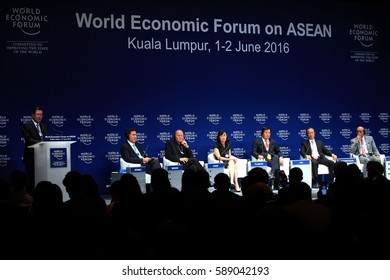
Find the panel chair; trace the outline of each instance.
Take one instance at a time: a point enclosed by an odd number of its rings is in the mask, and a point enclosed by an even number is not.
[[[246,176],[247,174],[247,164],[248,160],[246,159],[237,158],[237,164],[238,174],[238,178],[242,178]],[[210,154],[209,152],[207,159],[209,164],[218,163],[223,163],[223,161],[215,159],[214,154],[212,151]],[[229,172],[227,168],[224,168],[224,173],[228,175],[229,175]]]

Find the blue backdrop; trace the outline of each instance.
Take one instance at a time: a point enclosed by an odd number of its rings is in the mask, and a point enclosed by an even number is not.
[[[196,155],[205,162],[219,129],[226,129],[233,145],[233,154],[241,158],[250,158],[251,143],[265,124],[272,128],[272,138],[276,139],[286,157],[298,160],[300,143],[304,138],[307,126],[315,127],[318,137],[339,157],[349,157],[349,142],[355,135],[356,125],[364,125],[368,134],[373,135],[381,153],[389,155],[389,71],[390,27],[387,23],[389,4],[330,1],[326,4],[298,4],[285,1],[268,4],[256,4],[239,1],[222,4],[204,4],[193,1],[186,3],[139,1],[123,4],[65,3],[3,1],[0,5],[2,14],[1,35],[3,46],[1,50],[1,87],[2,97],[0,119],[0,174],[5,179],[13,169],[24,168],[22,162],[23,142],[21,124],[30,118],[32,108],[39,106],[44,108],[44,120],[55,134],[76,135],[77,143],[72,145],[72,169],[91,174],[96,178],[103,194],[110,181],[110,173],[119,169],[120,145],[125,141],[124,132],[127,127],[136,127],[139,140],[149,155],[163,157],[165,142],[173,137],[175,129],[182,129]]]

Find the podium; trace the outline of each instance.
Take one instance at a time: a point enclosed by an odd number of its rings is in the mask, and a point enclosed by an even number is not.
[[[290,170],[295,167],[300,168],[302,171],[303,175],[303,179],[302,181],[306,183],[311,187],[312,187],[312,178],[311,161],[306,159],[303,159],[299,160],[291,160],[290,163]]]
[[[182,165],[171,165],[165,167],[168,172],[168,177],[170,181],[172,187],[173,187],[181,191],[182,184],[181,179],[182,179],[183,167]]]
[[[209,172],[209,176],[211,184],[214,184],[214,178],[217,174],[222,173],[224,173],[224,164],[222,163],[209,163],[205,166],[207,167],[207,171]]]
[[[264,160],[252,160],[254,161],[249,161],[248,164],[248,173],[251,169],[256,168],[261,168],[268,172],[267,166],[268,168],[267,162]]]
[[[62,182],[65,176],[71,169],[71,144],[77,141],[66,140],[68,141],[45,141],[29,146],[29,148],[34,148],[34,159],[35,185],[41,181],[49,181],[54,184],[56,184],[61,188],[63,195],[63,201],[69,200],[69,196],[65,189],[65,186],[63,186]]]
[[[390,180],[390,157],[388,156],[386,157],[385,158],[384,165],[385,169],[384,174],[385,172],[385,177]]]
[[[138,167],[128,167],[126,168],[126,172],[132,174],[137,180],[140,186],[141,192],[145,194],[146,192],[147,194],[146,183],[146,167],[142,166]]]

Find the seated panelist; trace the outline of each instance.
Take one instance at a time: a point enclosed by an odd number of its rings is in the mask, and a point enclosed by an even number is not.
[[[191,169],[196,171],[200,170],[204,170],[198,159],[194,157],[193,153],[188,144],[185,138],[184,134],[182,130],[176,130],[174,138],[166,143],[165,148],[165,158],[173,162],[177,162],[182,165],[184,170]]]
[[[219,160],[223,161],[225,169],[226,168],[228,168],[231,185],[234,186],[235,190],[239,193],[241,191],[238,183],[238,177],[237,158],[231,155],[231,146],[226,131],[222,130],[221,129],[218,133],[216,141],[214,147],[214,155],[217,160]]]
[[[146,174],[150,174],[156,169],[161,168],[160,162],[159,162],[158,158],[152,158],[148,157],[144,151],[141,146],[137,141],[137,134],[135,128],[128,128],[125,132],[125,136],[127,140],[126,142],[122,144],[121,149],[121,156],[123,160],[129,163],[140,164],[146,167]]]

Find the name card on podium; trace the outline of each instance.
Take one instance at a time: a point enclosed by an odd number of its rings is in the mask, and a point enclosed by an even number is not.
[[[267,171],[267,163],[264,159],[263,161],[258,160],[260,161],[253,160],[255,161],[249,161],[248,164],[248,171],[249,171],[254,168],[261,168]]]
[[[350,164],[357,164],[357,159],[352,157],[352,158],[350,157],[348,158],[337,158],[337,161],[340,162],[345,162],[349,165]]]
[[[182,171],[183,170],[183,166],[181,165],[173,165],[171,166],[167,166],[167,171],[171,171],[180,170]]]
[[[139,172],[143,173],[141,172],[145,173],[146,171],[146,167],[140,166],[142,167],[127,167],[126,170],[127,173],[141,173]]]
[[[224,164],[222,163],[210,163],[212,164],[207,164],[207,168],[224,168]]]

